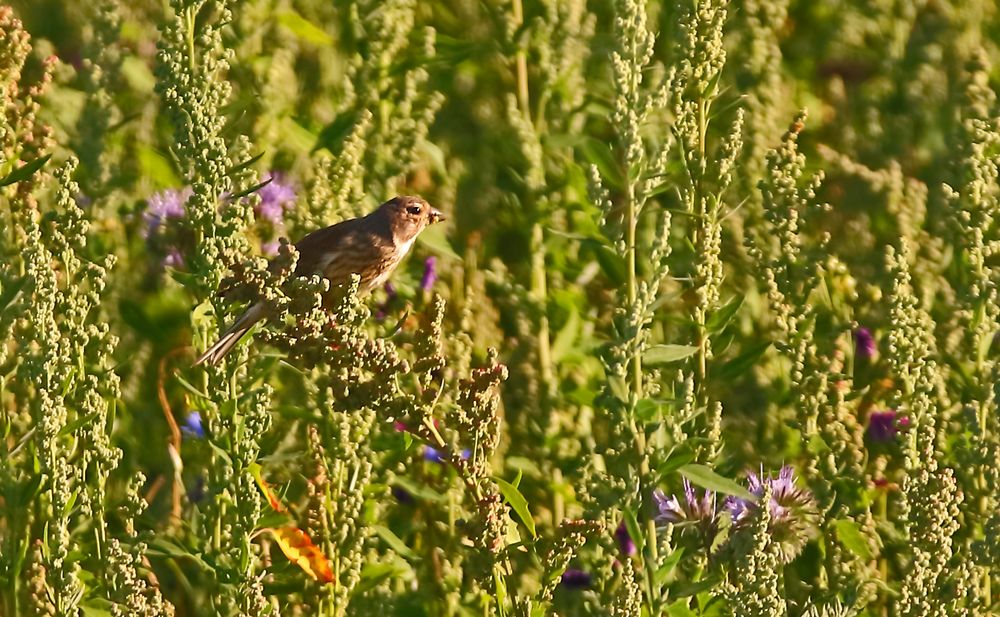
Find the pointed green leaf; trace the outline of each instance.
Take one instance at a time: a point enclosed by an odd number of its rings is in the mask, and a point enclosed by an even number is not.
[[[713,313],[706,321],[705,328],[709,333],[716,333],[720,332],[727,326],[737,313],[744,300],[744,296],[736,296],[727,304]]]
[[[746,489],[733,480],[723,477],[705,465],[697,464],[686,464],[677,470],[692,483],[703,488],[749,500],[756,500],[755,496]]]
[[[643,555],[645,538],[643,534],[634,511],[631,507],[626,507],[623,512],[624,519],[628,533],[635,545],[639,555]]]
[[[26,163],[10,172],[7,176],[0,180],[0,187],[7,186],[19,182],[27,180],[45,165],[45,164],[53,155],[49,154]]]
[[[380,525],[373,525],[372,528],[378,536],[388,544],[391,549],[399,555],[411,560],[417,559],[417,555],[395,534],[387,527]]]
[[[841,519],[834,522],[838,540],[849,550],[863,560],[867,561],[872,559],[872,554],[863,533],[855,521],[848,519]]]
[[[650,365],[666,364],[687,358],[698,352],[698,346],[685,345],[667,344],[665,345],[655,345],[649,348],[643,355],[643,362]]]
[[[523,496],[517,487],[497,477],[496,481],[503,496],[510,506],[514,509],[533,537],[536,536],[535,524],[529,510],[527,501]]]

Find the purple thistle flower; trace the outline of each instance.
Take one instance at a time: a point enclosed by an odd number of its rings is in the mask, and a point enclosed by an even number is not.
[[[859,327],[854,330],[854,334],[856,354],[859,358],[868,359],[873,358],[877,350],[875,341],[872,332],[867,328],[863,327]]]
[[[694,488],[685,477],[683,481],[685,499],[682,504],[675,495],[668,498],[661,490],[654,491],[654,499],[657,505],[659,513],[655,520],[671,523],[677,523],[691,521],[714,524],[717,517],[715,505],[716,501],[716,495],[714,491],[706,490],[701,498],[698,498]]]
[[[818,517],[817,507],[809,491],[796,486],[793,467],[787,465],[782,467],[777,477],[766,476],[750,472],[747,476],[749,492],[757,499],[751,500],[731,496],[726,499],[724,507],[729,512],[735,529],[739,531],[747,528],[758,510],[766,486],[770,488],[771,496],[767,506],[770,519],[768,530],[786,564],[799,554],[813,531]]]
[[[256,208],[258,216],[269,221],[277,227],[282,224],[284,212],[292,207],[296,199],[296,192],[291,183],[286,182],[284,174],[277,172],[273,172],[270,177],[271,182],[257,190],[260,200]]]
[[[204,438],[205,435],[201,417],[198,411],[194,411],[189,413],[181,427],[182,432],[189,436],[196,438]]]
[[[636,554],[636,546],[628,531],[625,521],[623,520],[616,529],[614,533],[614,536],[622,555],[626,557],[630,557]]]
[[[592,581],[592,577],[589,573],[579,569],[573,568],[569,568],[562,573],[561,581],[561,585],[568,589],[573,589],[580,590],[589,588]]]
[[[142,237],[147,238],[158,230],[166,219],[176,219],[184,216],[186,203],[193,193],[189,186],[179,190],[169,189],[153,194],[147,201],[147,206],[143,216],[146,226]]]
[[[428,256],[425,261],[424,270],[420,285],[420,289],[425,292],[430,291],[437,279],[436,262],[436,257],[432,256]]]
[[[908,418],[904,417],[898,418],[897,424],[897,412],[891,408],[883,411],[873,411],[869,414],[868,425],[866,432],[867,437],[872,441],[878,443],[890,442],[894,440],[897,434],[899,427],[904,427],[908,425]]]

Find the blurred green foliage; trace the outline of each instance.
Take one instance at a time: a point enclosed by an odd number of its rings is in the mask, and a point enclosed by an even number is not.
[[[0,15],[0,615],[715,615],[991,615],[1000,609],[1000,421],[997,410],[1000,255],[1000,113],[995,94],[1000,23],[993,1],[616,0],[92,0],[17,0]],[[366,212],[396,194],[419,194],[448,215],[448,223],[427,229],[386,290],[322,304],[325,281],[290,276],[296,253],[281,241]],[[268,320],[219,367],[190,366],[252,299],[265,305]],[[316,550],[286,545],[303,532]]]

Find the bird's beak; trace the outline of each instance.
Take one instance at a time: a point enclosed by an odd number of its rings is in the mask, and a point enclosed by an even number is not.
[[[446,220],[445,215],[436,209],[431,209],[430,214],[430,220],[432,224]]]

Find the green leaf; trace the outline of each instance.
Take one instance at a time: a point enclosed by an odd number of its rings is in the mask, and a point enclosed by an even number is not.
[[[727,304],[715,312],[706,320],[705,329],[710,333],[716,333],[720,332],[727,326],[737,313],[744,300],[745,296],[736,296]]]
[[[300,39],[304,41],[318,46],[327,47],[333,44],[333,39],[321,28],[306,19],[296,11],[289,9],[278,13],[277,18],[279,23],[290,31]]]
[[[398,475],[393,481],[393,485],[400,487],[415,497],[426,501],[435,502],[441,502],[445,500],[445,496],[439,493],[423,483],[419,484],[414,482],[407,478]],[[405,436],[410,435],[407,432]]]
[[[654,582],[661,585],[670,576],[680,561],[684,553],[684,547],[678,547],[667,556],[654,575]]]
[[[28,276],[22,276],[6,286],[0,293],[0,313],[4,312],[17,298],[19,294],[26,284],[28,280]]]
[[[626,507],[623,512],[626,528],[632,540],[635,543],[638,555],[643,555],[645,537],[639,525],[636,514],[631,507]]]
[[[495,478],[497,483],[503,496],[510,506],[514,509],[533,537],[536,536],[535,524],[529,510],[527,501],[515,486],[499,478]]]
[[[670,617],[697,617],[697,614],[689,608],[687,599],[679,599],[667,607],[667,615]]]
[[[62,436],[73,434],[77,430],[90,423],[97,417],[98,412],[93,412],[91,413],[79,418],[74,421],[67,424],[59,431],[59,435]]]
[[[313,151],[325,148],[334,154],[338,153],[341,145],[353,131],[359,117],[359,113],[355,110],[350,110],[341,114],[322,129],[313,147]]]
[[[352,591],[352,596],[356,596],[364,592],[372,589],[378,586],[381,582],[390,578],[396,578],[406,574],[410,571],[404,563],[373,563],[365,566],[360,573],[360,582]]]
[[[387,527],[380,525],[373,525],[372,527],[376,534],[389,545],[389,547],[399,555],[411,560],[418,559],[417,555],[396,535]]]
[[[574,306],[570,311],[566,322],[557,334],[552,344],[551,353],[553,362],[557,363],[573,349],[573,345],[576,341],[579,334],[581,322],[578,310]]]
[[[642,399],[637,402],[635,410],[635,415],[636,419],[643,423],[648,423],[656,421],[658,418],[661,406],[659,402],[651,399]]]
[[[507,591],[506,584],[503,573],[499,570],[499,565],[495,565],[493,569],[493,575],[495,583],[496,594],[496,598],[498,606],[498,612],[502,617],[506,615],[506,601]]]
[[[7,176],[0,180],[0,187],[7,186],[19,182],[27,180],[45,165],[45,164],[53,155],[49,154],[26,163],[10,172]]]
[[[256,192],[273,182],[275,178],[271,177],[266,180],[237,193],[230,195],[226,198],[226,201],[231,202],[236,201],[244,197]]]
[[[674,362],[691,356],[697,352],[699,348],[697,346],[685,345],[667,344],[665,345],[655,345],[649,348],[643,355],[643,362],[650,365],[664,364]]]
[[[441,225],[434,225],[426,228],[417,238],[417,242],[431,250],[435,254],[442,257],[446,257],[460,262],[462,259],[452,247],[445,234],[445,228]]]
[[[137,151],[139,166],[143,177],[151,179],[156,186],[161,189],[176,187],[181,184],[180,180],[168,158],[147,145],[139,145]]]
[[[848,519],[836,520],[834,524],[838,540],[849,550],[857,556],[866,561],[871,560],[872,556],[869,546],[862,532],[855,521]]]
[[[691,463],[695,460],[696,456],[693,449],[684,445],[681,445],[674,448],[663,462],[656,469],[661,476],[665,476],[676,471],[682,467]]]
[[[753,501],[757,498],[743,487],[733,480],[723,477],[705,465],[697,464],[682,465],[678,470],[680,474],[694,484],[703,488]]]
[[[614,154],[608,144],[596,139],[591,138],[585,140],[582,146],[582,151],[587,161],[594,165],[596,165],[606,186],[617,189],[624,187],[624,178],[621,167],[616,160]]]
[[[716,576],[711,576],[699,581],[689,582],[677,585],[671,588],[672,593],[675,597],[682,598],[692,596],[714,587],[720,583],[720,579]]]
[[[736,378],[750,370],[764,354],[772,344],[769,340],[755,345],[751,347],[733,359],[727,362],[715,373],[715,377],[724,381]]]

